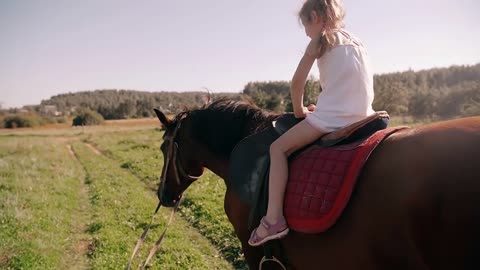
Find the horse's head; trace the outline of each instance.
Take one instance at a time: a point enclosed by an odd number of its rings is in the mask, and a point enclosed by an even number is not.
[[[272,121],[280,115],[266,112],[251,104],[226,98],[220,98],[202,107],[177,114],[173,119],[168,118],[165,114],[158,110],[154,110],[165,129],[161,150],[164,156],[164,163],[158,195],[163,206],[172,206],[177,202],[186,188],[202,174],[204,167],[208,167],[214,173],[225,179],[228,174],[228,161],[231,153],[237,143],[248,135],[270,126]]]
[[[171,120],[161,111],[154,109],[157,116],[165,129],[163,140],[164,140],[160,147],[164,157],[164,164],[161,175],[159,188],[157,194],[163,206],[172,207],[179,201],[183,193],[188,187],[191,184],[202,175],[204,167],[202,163],[197,157],[199,149],[192,138],[189,131],[191,125],[188,120],[188,112],[181,113]]]

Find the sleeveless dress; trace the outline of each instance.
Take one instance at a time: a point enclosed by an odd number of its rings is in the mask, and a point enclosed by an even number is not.
[[[343,29],[335,30],[336,40],[336,44],[316,61],[320,72],[320,84],[322,91],[318,97],[316,108],[312,113],[307,115],[306,121],[315,128],[324,132],[331,132],[363,119],[374,113],[372,107],[372,103],[374,98],[373,81],[373,76],[365,47],[363,46],[362,42]]]

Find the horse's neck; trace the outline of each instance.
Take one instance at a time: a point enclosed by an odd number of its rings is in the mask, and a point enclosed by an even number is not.
[[[206,167],[224,180],[227,187],[229,186],[228,180],[229,168],[229,158],[217,156],[211,156],[205,163]],[[247,137],[253,134],[266,128],[270,125],[271,121],[272,121],[279,117],[271,115],[273,116],[263,120],[255,120],[253,119],[245,125],[245,129],[242,133],[241,139],[236,143],[238,144],[242,140]],[[230,150],[233,151],[233,149]]]
[[[220,177],[225,180],[226,185],[228,186],[228,180],[229,164],[229,160],[227,159],[220,159],[209,163],[205,164],[207,168]]]

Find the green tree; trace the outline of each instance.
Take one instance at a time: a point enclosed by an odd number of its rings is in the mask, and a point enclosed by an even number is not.
[[[385,88],[380,91],[375,88],[375,98],[373,104],[373,108],[376,110],[385,110],[394,116],[394,114],[401,115],[408,113],[408,102],[409,102],[407,90],[401,82],[394,82],[388,87],[390,88]]]
[[[8,128],[19,128],[30,127],[34,127],[39,125],[39,117],[35,115],[31,114],[15,114],[17,115],[12,115],[8,116],[3,119],[3,127]]]
[[[89,109],[85,108],[79,110],[73,120],[72,125],[76,126],[97,125],[102,124],[104,121],[103,117],[98,113]]]

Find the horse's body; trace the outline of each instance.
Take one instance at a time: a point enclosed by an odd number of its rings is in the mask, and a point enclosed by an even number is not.
[[[289,266],[293,269],[480,269],[480,117],[475,117],[442,122],[398,132],[389,137],[375,150],[366,164],[346,209],[335,225],[327,231],[319,234],[304,234],[292,231],[281,241],[288,259]],[[226,213],[242,245],[245,256],[250,269],[257,269],[263,254],[262,248],[255,248],[246,244],[251,232],[247,225],[251,206],[241,201],[229,183],[228,174],[229,159],[228,155],[239,140],[254,132],[256,126],[264,126],[276,116],[261,113],[246,105],[242,107],[230,102],[220,101],[206,108],[193,111],[172,121],[157,111],[160,119],[167,129],[165,135],[170,136],[180,120],[182,125],[174,139],[179,145],[178,150],[179,164],[190,174],[201,172],[201,167],[206,167],[224,179],[227,188],[224,205]],[[173,179],[175,174],[169,169],[162,195],[162,203],[169,206],[191,183],[180,176],[180,186]],[[218,148],[220,142],[225,149]],[[194,129],[199,127],[203,127],[202,131]],[[212,114],[207,117],[209,109]]]

